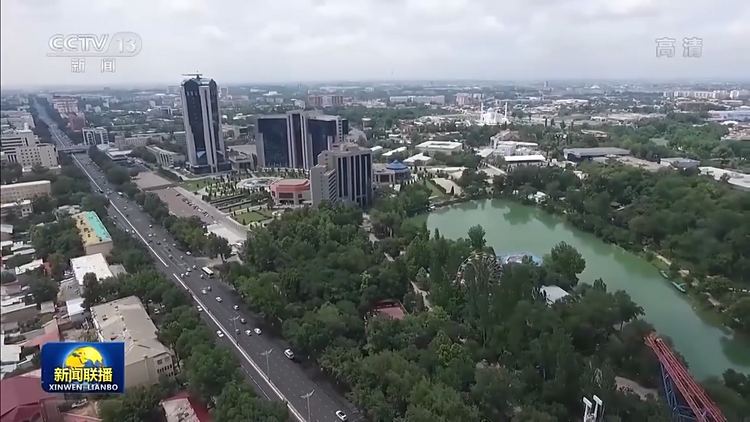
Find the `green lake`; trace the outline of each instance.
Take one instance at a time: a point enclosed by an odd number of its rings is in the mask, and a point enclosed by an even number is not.
[[[691,302],[660,275],[657,268],[644,259],[620,248],[603,242],[593,235],[581,231],[566,223],[561,217],[548,214],[535,208],[503,200],[485,200],[466,203],[440,209],[426,216],[427,224],[431,230],[437,229],[448,238],[466,237],[469,227],[479,224],[485,229],[487,243],[499,255],[524,252],[539,256],[546,255],[555,244],[563,241],[575,247],[586,259],[586,269],[581,276],[581,282],[592,282],[597,278],[603,278],[610,291],[625,290],[646,312],[645,319],[655,326],[659,333],[670,337],[674,342],[675,347],[688,361],[691,373],[699,380],[712,375],[719,375],[729,367],[744,373],[750,372],[750,340],[734,334],[710,320],[716,316],[709,313],[704,315],[695,310]]]

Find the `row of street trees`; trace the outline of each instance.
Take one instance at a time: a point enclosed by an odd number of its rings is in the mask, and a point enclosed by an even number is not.
[[[217,347],[211,331],[203,324],[199,314],[193,306],[190,296],[157,271],[147,269],[100,282],[91,274],[85,277],[84,304],[88,307],[129,296],[137,296],[147,307],[159,330],[158,337],[161,342],[174,350],[180,371],[175,382],[165,379],[158,385],[129,389],[121,396],[100,401],[100,415],[103,422],[165,421],[160,401],[170,396],[179,386],[186,386],[190,394],[212,409],[213,419],[219,422],[246,422],[250,421],[283,422],[291,421],[285,407],[258,397],[245,381],[245,375],[234,356],[225,348]]]
[[[155,223],[164,226],[178,243],[182,249],[204,254],[212,258],[219,257],[226,260],[231,254],[231,249],[227,240],[212,233],[206,234],[205,225],[201,219],[195,216],[187,217],[177,217],[171,214],[166,204],[154,193],[141,191],[131,180],[131,176],[127,170],[111,162],[106,155],[93,146],[89,151],[89,156],[100,168],[105,174],[109,182],[116,186],[119,190],[132,199],[146,212],[150,215]]]

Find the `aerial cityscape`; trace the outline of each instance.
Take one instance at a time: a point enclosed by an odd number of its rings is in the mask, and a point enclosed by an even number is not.
[[[94,4],[84,0],[55,0],[46,5],[11,0],[3,2],[0,118],[1,422],[448,422],[665,421],[740,422],[750,420],[750,81],[747,77],[750,5],[724,0],[731,12],[642,1],[614,5],[592,0],[521,4],[337,1],[252,5],[226,0],[221,13],[202,0]],[[90,22],[77,29],[62,23],[74,17]]]

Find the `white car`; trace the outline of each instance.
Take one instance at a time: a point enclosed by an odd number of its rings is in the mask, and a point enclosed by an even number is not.
[[[216,297],[216,301],[221,303],[222,302],[222,298],[220,297]]]
[[[207,294],[207,290],[204,289],[200,291],[203,293],[201,294],[205,295]]]
[[[338,409],[335,413],[339,420],[344,421],[348,421],[347,416],[343,411],[339,410]]]
[[[198,267],[194,264],[192,267],[193,270],[196,270],[197,268]]]
[[[182,273],[181,276],[183,278],[187,277],[186,276],[186,273]]]
[[[259,328],[254,328],[254,330],[253,330],[257,335],[261,335],[262,333],[261,329]]]
[[[188,251],[187,250],[186,255],[190,256],[192,254],[190,253],[192,252]]]
[[[284,349],[284,354],[288,359],[293,360],[294,358],[294,354],[292,350],[290,349],[286,349],[285,351]]]
[[[198,312],[202,312],[203,310],[204,309],[200,306],[197,306],[197,310]]]
[[[224,333],[222,331],[218,330],[216,331],[216,335],[220,338],[224,337]]]
[[[235,311],[239,310],[239,306],[235,304],[233,307],[233,308]]]
[[[251,336],[252,334],[251,330],[245,330],[245,334],[248,336]]]

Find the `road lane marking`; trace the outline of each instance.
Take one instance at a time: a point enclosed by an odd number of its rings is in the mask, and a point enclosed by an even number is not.
[[[225,334],[225,338],[231,342],[256,371],[280,398],[285,401],[288,408],[298,421],[303,422],[307,422],[283,394],[261,369],[258,365],[239,344],[234,337],[234,335],[229,335],[230,331],[226,329],[220,320],[213,315],[197,295],[193,294],[187,285],[178,275],[173,273],[172,275],[186,290],[190,291],[193,298],[204,310],[204,311]]]

